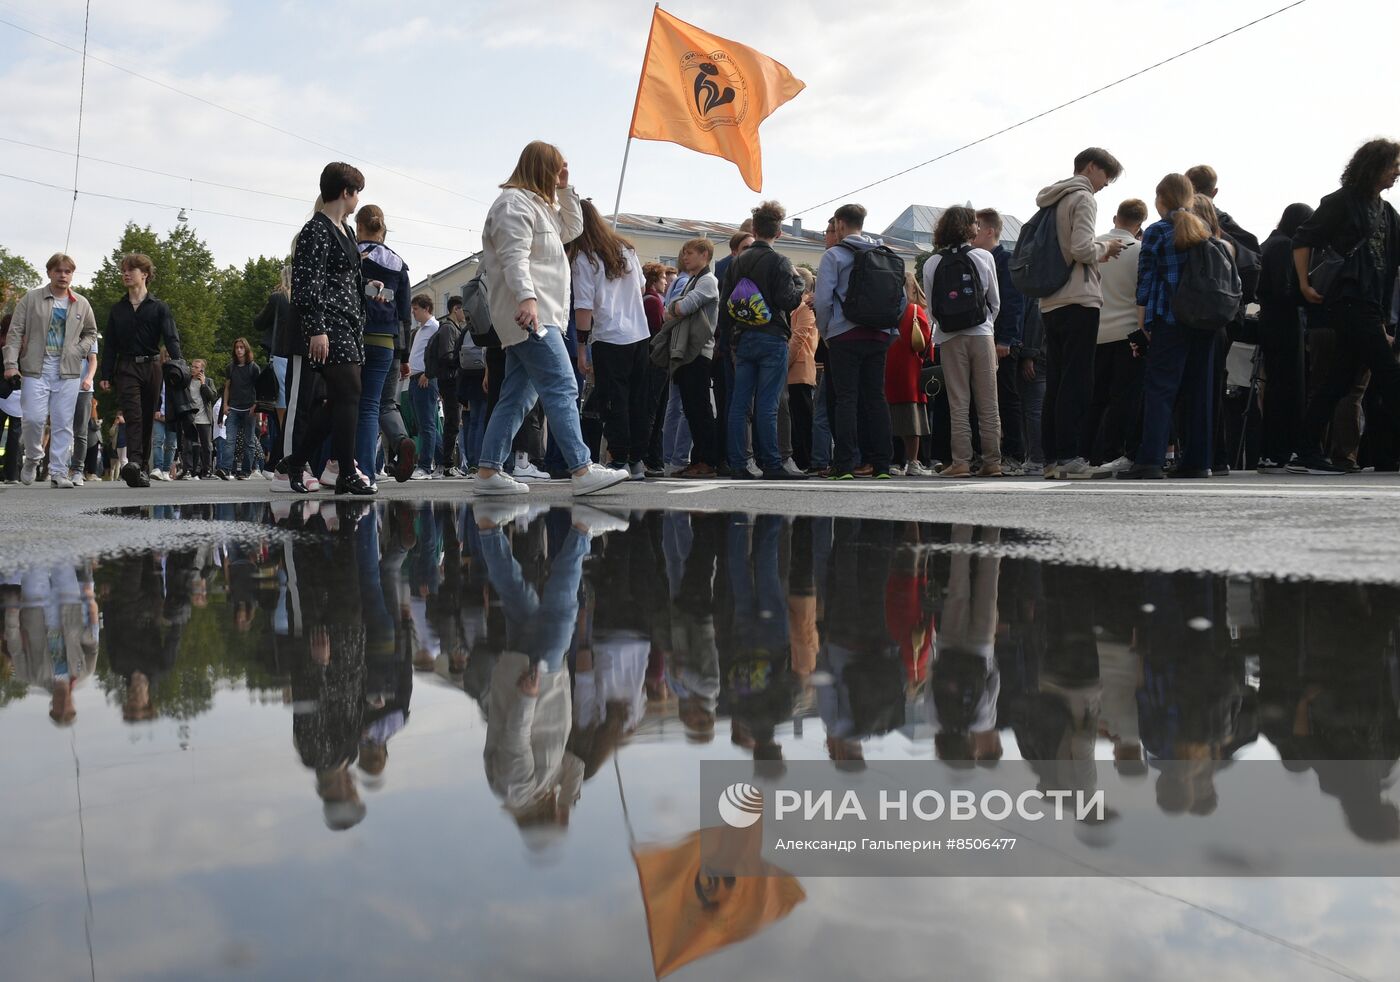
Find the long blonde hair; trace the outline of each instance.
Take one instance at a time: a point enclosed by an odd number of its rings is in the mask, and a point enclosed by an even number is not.
[[[499,186],[503,189],[517,188],[535,193],[551,204],[555,203],[559,174],[565,163],[563,154],[556,146],[539,140],[529,143],[522,151],[516,166],[508,180]]]
[[[905,284],[906,298],[910,303],[922,308],[927,308],[927,300],[923,290],[915,274],[911,271],[906,271]]]
[[[1157,185],[1156,194],[1158,200],[1166,211],[1173,226],[1175,248],[1185,249],[1206,241],[1211,237],[1211,230],[1193,209],[1194,201],[1198,196],[1189,178],[1179,173],[1172,173],[1165,176]]]

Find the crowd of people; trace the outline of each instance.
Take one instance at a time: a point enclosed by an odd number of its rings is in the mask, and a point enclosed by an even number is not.
[[[0,583],[0,706],[28,691],[46,700],[55,725],[80,725],[75,689],[96,682],[128,726],[192,717],[210,707],[210,677],[289,704],[291,737],[332,829],[348,828],[366,816],[364,789],[381,785],[394,754],[428,744],[393,741],[411,723],[415,688],[429,683],[470,696],[487,727],[482,750],[486,782],[531,845],[562,833],[588,783],[628,741],[730,745],[771,774],[786,759],[823,756],[847,770],[919,746],[954,768],[997,767],[1004,756],[1025,758],[1045,788],[1094,791],[1096,757],[1108,757],[1126,781],[1152,781],[1158,806],[1171,814],[1209,815],[1230,791],[1221,771],[1248,746],[1265,738],[1290,770],[1311,769],[1355,836],[1375,842],[1400,839],[1400,817],[1383,793],[1400,750],[1396,590],[1386,585],[1311,583],[1085,569],[1004,555],[1015,534],[965,525],[666,511],[616,515],[581,504],[557,510],[506,501],[365,502],[276,499],[235,504],[160,507],[157,517],[250,522],[308,534],[222,541],[89,563],[40,566]],[[211,668],[207,638],[211,629],[231,652]]]
[[[24,295],[6,321],[4,414],[4,477],[30,485],[43,471],[56,489],[114,472],[93,461],[94,385],[118,395],[110,449],[117,474],[132,487],[165,478],[270,478],[273,491],[374,495],[380,481],[467,478],[479,496],[524,494],[530,482],[567,478],[578,495],[649,477],[794,480],[910,477],[1207,478],[1247,463],[1264,473],[1339,474],[1360,469],[1397,470],[1400,370],[1395,354],[1400,217],[1382,196],[1400,176],[1400,144],[1377,138],[1359,147],[1319,207],[1291,203],[1263,243],[1217,205],[1218,174],[1206,164],[1162,176],[1151,199],[1124,198],[1101,235],[1096,198],[1124,172],[1110,152],[1090,147],[1074,158],[1071,176],[1044,187],[1013,251],[1001,244],[1005,223],[996,209],[946,208],[918,270],[864,230],[866,209],[846,203],[831,216],[819,268],[797,267],[776,248],[787,213],[776,201],[761,202],[716,260],[716,245],[702,236],[683,244],[676,268],[646,262],[573,187],[562,152],[543,141],[527,145],[484,221],[480,275],[437,316],[433,296],[412,296],[407,266],[389,244],[383,209],[359,203],[365,176],[349,163],[325,167],[313,217],[296,236],[281,284],[253,325],[267,360],[261,367],[247,339],[234,342],[221,391],[209,381],[205,359],[184,360],[170,308],[151,293],[152,261],[136,253],[120,261],[127,297],[107,311],[99,356],[96,313],[70,286],[77,265],[63,253],[48,261],[49,284]],[[1236,342],[1257,346],[1246,384],[1228,379],[1226,357]],[[1244,390],[1242,412],[1230,412],[1232,389]]]

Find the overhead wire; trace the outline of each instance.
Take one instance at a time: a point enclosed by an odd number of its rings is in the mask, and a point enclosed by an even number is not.
[[[796,217],[878,186],[955,155],[1116,87],[1300,6],[1308,0],[1295,0],[1287,5],[1154,63],[1121,78],[1103,85],[1051,108],[1047,109],[934,157],[852,190],[792,213],[790,217]]]
[[[195,94],[96,55],[85,55],[88,59],[238,118],[350,160],[355,160],[384,172],[484,206],[489,202],[398,170],[360,155],[322,142]],[[0,24],[65,50],[81,54],[82,50],[65,42],[41,33],[9,19],[0,18]]]
[[[163,171],[126,162],[86,155],[82,155],[82,159],[92,162],[148,174],[236,192],[258,195],[303,203],[307,200],[305,195],[296,195],[245,187]],[[479,232],[480,229],[399,215],[385,215],[387,219],[469,232]],[[76,156],[73,152],[0,135],[0,142],[66,156]]]
[[[64,249],[67,253],[70,244],[78,197],[79,170],[81,162],[82,127],[85,103],[85,87],[88,41],[90,18],[91,0],[87,0],[85,7],[83,42],[81,56],[80,91],[77,119],[77,133],[74,158],[73,195],[65,241]]]
[[[137,198],[84,190],[78,190],[79,194],[84,196],[143,205],[177,211],[184,210],[188,212],[262,224],[274,225],[290,228],[300,228],[305,224],[262,218]],[[0,178],[66,192],[73,190],[65,186],[7,173],[0,173]],[[395,239],[398,244],[447,252],[462,253],[461,247],[436,245]]]

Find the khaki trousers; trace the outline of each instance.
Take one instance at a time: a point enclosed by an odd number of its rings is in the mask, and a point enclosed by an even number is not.
[[[976,400],[983,465],[1001,465],[1001,431],[996,380],[997,360],[994,337],[987,335],[955,335],[946,339],[939,347],[939,356],[944,369],[944,383],[948,394],[951,422],[951,451],[953,464],[970,464],[972,453],[969,404]]]

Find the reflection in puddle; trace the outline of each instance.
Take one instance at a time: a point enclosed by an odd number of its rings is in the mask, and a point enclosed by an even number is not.
[[[0,780],[31,791],[7,806],[15,828],[42,827],[68,806],[47,768],[83,736],[99,783],[112,771],[142,776],[110,778],[108,835],[162,808],[245,841],[251,829],[281,828],[306,856],[321,856],[328,827],[371,849],[395,849],[407,830],[438,823],[434,795],[454,803],[452,823],[481,828],[483,876],[473,895],[542,897],[552,889],[533,864],[590,863],[597,877],[617,878],[619,854],[575,820],[595,800],[594,817],[622,805],[656,972],[664,975],[807,909],[797,881],[775,877],[752,888],[701,869],[695,838],[695,760],[742,755],[770,769],[786,759],[829,759],[852,771],[875,759],[937,758],[956,768],[990,768],[1025,759],[1043,786],[1090,789],[1103,778],[1092,762],[1110,760],[1122,782],[1151,782],[1159,810],[1205,820],[1228,794],[1231,759],[1279,757],[1283,769],[1309,768],[1353,836],[1376,843],[1400,837],[1396,808],[1385,796],[1399,745],[1394,587],[1239,580],[1066,567],[1002,555],[1024,538],[1005,530],[923,523],[674,512],[614,515],[588,507],[549,510],[512,504],[300,502],[149,509],[148,517],[253,521],[289,533],[33,570],[1,588],[0,737],[35,748],[33,769],[12,753],[0,758]],[[145,903],[140,877],[107,883],[106,904]],[[393,889],[439,897],[438,873],[421,866]],[[303,879],[330,891],[344,879],[304,857]],[[29,892],[22,873],[0,874],[0,901]],[[218,778],[250,800],[200,791]],[[509,836],[484,817],[488,801],[508,820]],[[636,953],[624,958],[613,979],[637,974]],[[518,953],[495,952],[493,963],[508,971]],[[253,945],[289,929],[269,922]],[[194,875],[185,855],[170,875]],[[305,828],[313,808],[324,829]]]

